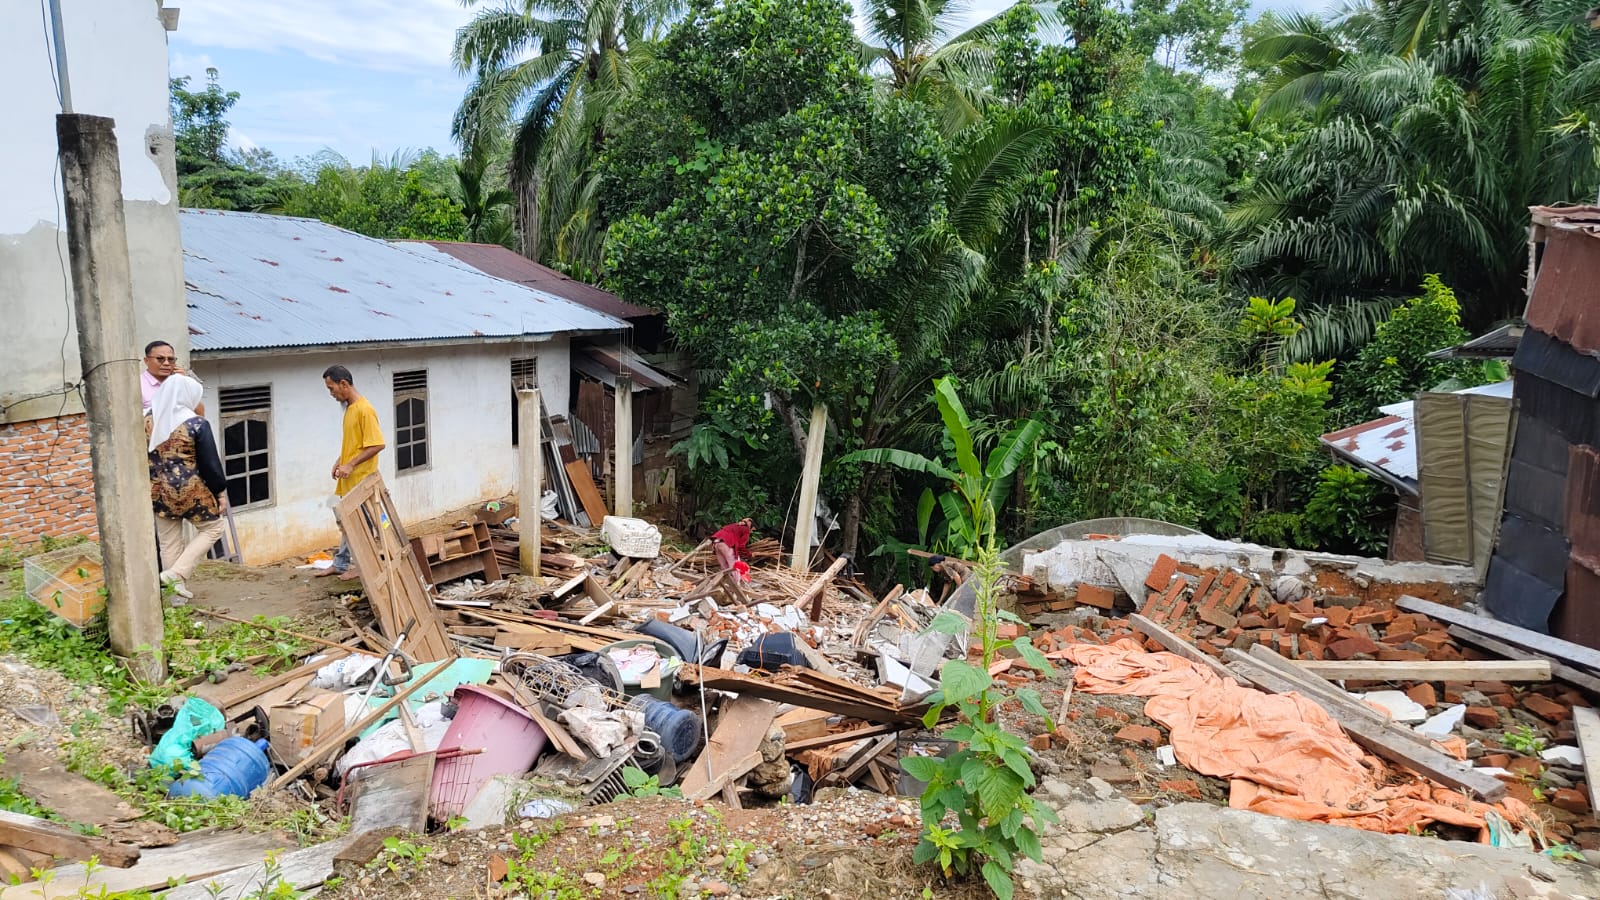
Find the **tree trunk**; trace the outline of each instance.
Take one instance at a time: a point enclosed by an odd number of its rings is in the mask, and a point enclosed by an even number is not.
[[[539,205],[540,181],[537,175],[516,187],[518,227],[521,237],[521,254],[532,260],[538,261],[540,253],[541,227],[541,212]]]
[[[774,396],[773,401],[775,408],[788,427],[794,445],[798,460],[804,461],[806,440],[805,428],[799,420],[792,406],[784,399]]]
[[[841,553],[856,557],[865,493],[868,482],[864,479],[860,487],[851,493],[847,500],[841,526]]]

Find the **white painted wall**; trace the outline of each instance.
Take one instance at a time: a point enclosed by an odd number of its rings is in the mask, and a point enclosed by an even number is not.
[[[567,415],[570,390],[570,341],[561,338],[534,345],[506,344],[337,352],[289,353],[264,357],[197,357],[193,368],[205,383],[207,415],[220,435],[219,388],[270,384],[272,388],[272,504],[234,513],[245,563],[263,564],[337,545],[339,537],[330,502],[334,494],[330,471],[340,451],[342,408],[325,390],[320,373],[336,363],[350,368],[357,389],[375,406],[389,447],[379,455],[379,468],[404,522],[419,522],[516,491],[517,475],[511,437],[510,359],[534,356],[547,410],[553,415]],[[425,469],[395,472],[393,374],[421,368],[428,371],[429,464]]]
[[[50,53],[50,31],[37,2],[12,1],[0,5],[0,83],[6,84],[4,137],[0,139],[0,306],[8,325],[0,334],[4,376],[0,381],[0,423],[82,411],[76,393],[62,394],[63,385],[79,382],[82,373],[71,318],[71,299],[57,154],[55,116],[61,111]],[[159,17],[161,0],[64,0],[65,39],[74,112],[112,117],[116,123],[138,333],[125,337],[128,354],[139,358],[145,342],[160,337],[188,353],[168,86],[167,34]]]

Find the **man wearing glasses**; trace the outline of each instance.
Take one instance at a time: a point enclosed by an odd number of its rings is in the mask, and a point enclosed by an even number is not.
[[[175,350],[171,345],[159,340],[150,343],[145,347],[144,356],[145,370],[140,377],[143,411],[149,413],[152,399],[160,384],[173,374],[184,374],[195,377],[178,365]],[[204,416],[204,408],[202,404],[194,408],[197,414]]]

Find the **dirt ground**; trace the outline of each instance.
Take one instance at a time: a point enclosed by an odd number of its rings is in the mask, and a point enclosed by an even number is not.
[[[188,583],[189,590],[195,594],[194,605],[217,610],[245,619],[260,615],[269,618],[314,619],[332,616],[339,607],[338,598],[343,594],[360,592],[360,581],[344,581],[337,577],[315,577],[316,569],[298,569],[296,560],[266,567],[249,567],[220,562],[203,562]]]

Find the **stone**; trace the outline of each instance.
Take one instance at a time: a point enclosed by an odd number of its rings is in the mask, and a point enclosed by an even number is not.
[[[1426,709],[1408,697],[1405,692],[1396,690],[1368,692],[1360,697],[1365,703],[1382,709],[1395,721],[1403,723],[1420,723],[1428,718]]]
[[[1419,733],[1434,740],[1442,740],[1448,737],[1463,721],[1467,709],[1465,705],[1458,704],[1447,708],[1429,718],[1414,729]]]
[[[725,896],[731,893],[731,888],[725,882],[715,879],[706,879],[700,883],[701,890],[705,895],[712,896]]]
[[[587,872],[582,877],[585,883],[597,888],[603,888],[607,880],[605,874],[598,872]]]
[[[1579,747],[1565,745],[1548,748],[1541,753],[1541,758],[1546,761],[1563,764],[1576,768],[1581,768],[1584,763],[1584,756]]]
[[[1090,770],[1093,777],[1098,778],[1110,784],[1129,784],[1138,781],[1138,776],[1134,771],[1124,766],[1104,763],[1097,763],[1092,765]]]

